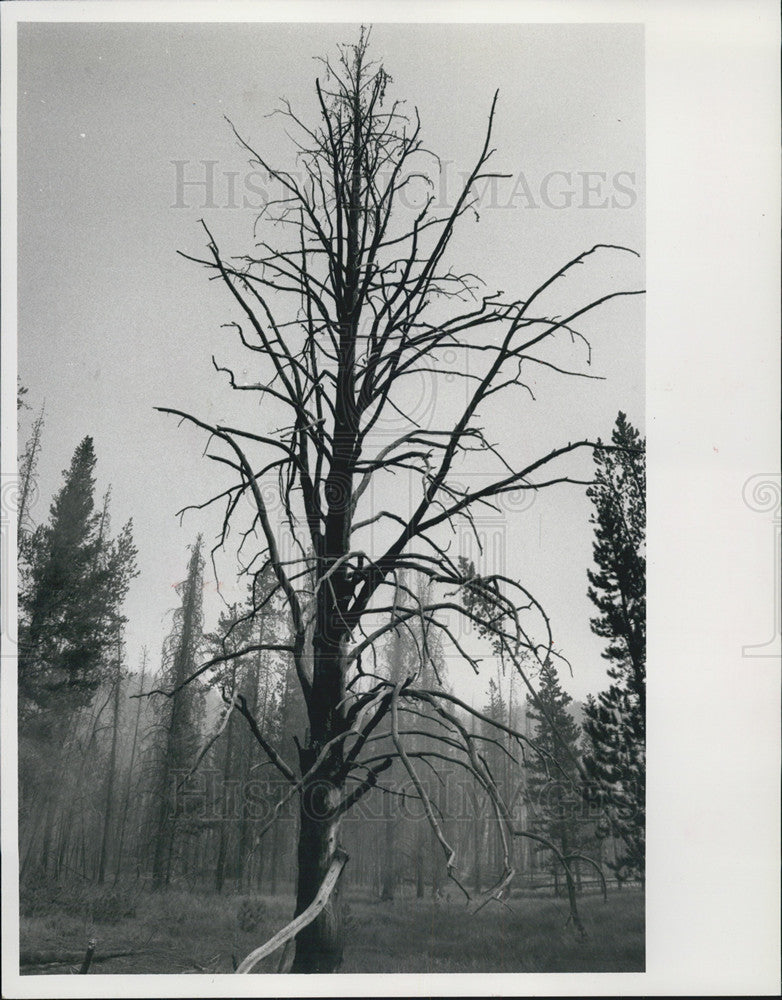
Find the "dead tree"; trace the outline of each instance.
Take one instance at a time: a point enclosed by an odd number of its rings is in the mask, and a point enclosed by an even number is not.
[[[463,597],[470,582],[447,550],[447,534],[458,522],[471,526],[475,511],[511,491],[543,490],[554,484],[581,483],[566,460],[597,446],[589,440],[569,440],[546,454],[503,455],[478,422],[488,406],[526,394],[526,372],[542,368],[573,377],[595,377],[584,369],[585,356],[566,369],[545,350],[564,341],[584,356],[589,348],[578,321],[609,300],[640,291],[612,291],[595,297],[555,317],[543,304],[586,259],[634,251],[599,244],[566,262],[523,299],[485,291],[476,276],[447,267],[446,255],[461,219],[476,207],[476,185],[503,176],[489,169],[497,93],[490,105],[485,139],[472,169],[449,208],[437,207],[433,179],[440,163],[423,147],[418,116],[387,100],[389,75],[368,57],[366,32],[355,45],[344,46],[315,85],[320,119],[308,126],[285,101],[280,111],[296,138],[296,171],[278,168],[233,130],[254,167],[264,171],[278,192],[258,219],[277,239],[240,258],[226,255],[204,222],[208,253],[191,257],[222,285],[238,317],[228,325],[246,350],[256,378],[248,382],[212,359],[233,390],[258,396],[265,426],[233,427],[168,407],[161,410],[203,430],[228,481],[218,493],[197,506],[225,502],[219,547],[252,501],[250,520],[243,523],[242,571],[257,578],[270,568],[290,614],[292,639],[284,648],[293,660],[308,712],[308,732],[297,735],[298,760],[294,763],[260,731],[240,691],[230,695],[230,707],[244,715],[268,758],[290,785],[278,806],[298,796],[300,815],[296,917],[308,911],[339,853],[340,819],[399,760],[416,791],[452,879],[461,885],[464,860],[456,857],[421,776],[423,767],[438,767],[438,753],[410,742],[422,715],[488,797],[501,832],[505,872],[489,893],[497,897],[513,876],[513,836],[533,836],[517,828],[482,752],[488,738],[467,721],[471,716],[496,729],[498,745],[527,743],[524,733],[490,720],[438,685],[420,685],[420,667],[394,683],[373,671],[373,650],[385,633],[419,621],[418,635],[439,634],[477,672],[480,658],[463,641],[457,622],[476,623],[479,615]],[[481,582],[494,615],[479,618],[527,684],[525,656],[541,662],[555,654],[547,615],[522,582],[494,573]],[[293,972],[331,972],[340,965],[343,943],[337,884],[327,902],[297,935]],[[404,391],[412,375],[446,372],[470,389],[459,412],[435,415],[426,427],[407,414]],[[474,451],[495,462],[495,471],[465,487],[458,474]],[[420,574],[431,583],[431,597],[422,604],[401,579],[404,574]],[[393,440],[378,440],[377,429],[390,414],[403,425]],[[415,186],[431,189],[421,206],[411,209],[406,194]],[[414,503],[404,506],[399,477],[415,484]],[[547,844],[569,877],[571,859]],[[373,502],[371,485],[383,491],[383,503]],[[419,663],[429,661],[425,641],[419,650]],[[283,528],[295,544],[282,549]],[[224,653],[227,660],[259,647]],[[194,677],[219,660],[204,663]]]
[[[121,818],[119,824],[119,828],[117,848],[117,858],[114,879],[115,885],[121,873],[123,861],[123,850],[128,814],[135,774],[134,769],[138,742],[142,703],[139,699],[136,709],[128,768],[127,779]],[[142,647],[139,683],[139,690],[143,692],[147,666],[148,655],[146,646]]]
[[[99,857],[97,883],[104,884],[114,813],[116,794],[115,786],[117,759],[119,722],[121,711],[121,693],[123,677],[122,668],[122,636],[121,627],[118,623],[117,635],[116,670],[112,688],[113,713],[112,718],[112,733],[108,765],[105,778],[103,824]]]

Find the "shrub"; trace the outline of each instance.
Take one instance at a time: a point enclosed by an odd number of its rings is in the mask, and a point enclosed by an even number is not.
[[[256,898],[250,898],[242,901],[238,909],[237,915],[237,919],[239,927],[242,931],[250,932],[255,931],[263,920],[266,914],[266,906],[263,900]]]
[[[98,894],[92,902],[92,906],[87,908],[91,911],[92,920],[98,923],[115,924],[125,918],[133,918],[136,914],[136,908],[132,901],[122,894],[113,889],[109,889]]]

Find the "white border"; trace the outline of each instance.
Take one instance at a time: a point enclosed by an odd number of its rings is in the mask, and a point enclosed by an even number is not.
[[[29,21],[644,22],[647,48],[648,238],[647,414],[649,467],[649,710],[647,968],[646,974],[361,976],[309,977],[147,976],[16,976],[18,903],[15,882],[16,745],[12,738],[16,689],[7,659],[2,659],[3,787],[2,827],[5,996],[255,996],[260,988],[269,995],[560,995],[772,995],[779,989],[779,660],[741,660],[741,647],[763,637],[746,633],[746,609],[771,599],[756,553],[771,547],[773,534],[760,516],[741,505],[741,489],[749,475],[778,470],[779,258],[779,23],[774,0],[615,2],[608,0],[477,2],[328,2],[256,3],[6,3],[2,5],[2,178],[3,472],[14,471],[16,263],[15,130],[16,74],[15,23]],[[14,594],[3,594],[13,612]]]

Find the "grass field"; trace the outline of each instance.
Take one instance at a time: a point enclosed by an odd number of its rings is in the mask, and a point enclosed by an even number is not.
[[[642,971],[644,966],[644,905],[641,891],[627,889],[609,894],[607,904],[597,894],[579,897],[579,907],[588,938],[580,942],[567,922],[567,904],[562,898],[531,896],[510,899],[512,911],[493,903],[468,920],[463,905],[403,898],[390,902],[375,902],[348,890],[348,939],[342,972],[407,973]],[[111,922],[101,921],[88,900],[69,901],[67,896],[51,902],[46,911],[21,917],[21,953],[83,954],[90,936],[97,939],[96,957],[118,951],[134,952],[93,965],[91,973],[231,973],[233,955],[238,961],[282,927],[291,918],[293,901],[290,896],[252,897],[171,890],[142,896],[135,901],[135,916],[109,915]],[[263,916],[253,930],[241,930],[237,916],[244,899],[263,900]],[[23,973],[61,973],[68,970],[62,964],[22,968]],[[280,956],[278,951],[259,971],[276,972]]]

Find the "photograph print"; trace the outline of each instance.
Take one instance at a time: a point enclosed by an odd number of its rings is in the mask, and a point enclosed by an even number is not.
[[[644,33],[642,24],[170,23],[21,21],[18,25],[17,627],[19,924],[21,976],[279,973],[622,973],[645,971],[646,619]]]

